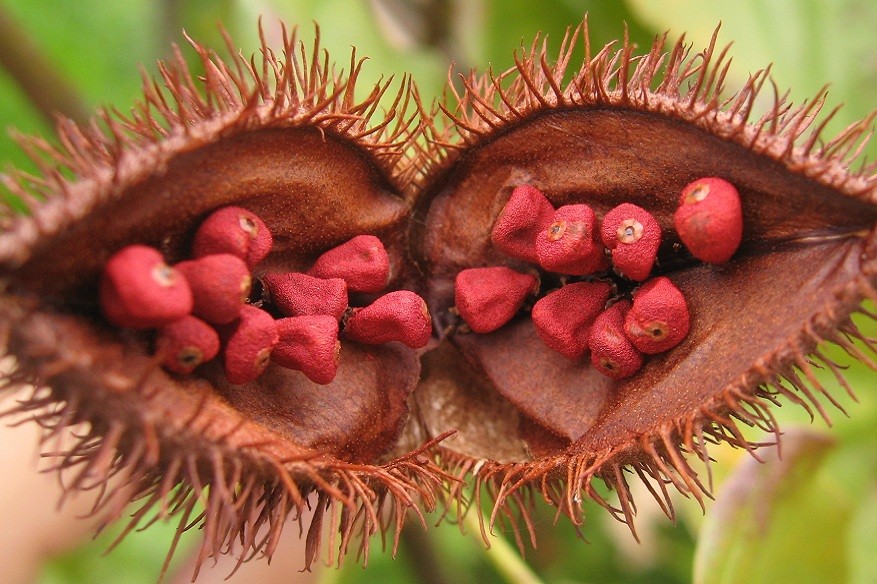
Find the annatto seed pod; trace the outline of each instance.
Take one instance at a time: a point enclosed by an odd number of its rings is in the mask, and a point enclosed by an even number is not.
[[[571,359],[579,359],[587,352],[590,329],[594,320],[603,310],[614,288],[609,282],[579,282],[567,285],[546,295],[535,303],[531,314],[536,331],[547,346]]]
[[[586,275],[605,270],[608,264],[603,248],[598,242],[598,231],[597,220],[593,210],[586,204],[565,205],[557,209],[551,223],[536,238],[536,250],[540,266],[549,271],[570,275]]]
[[[279,319],[276,322],[279,337],[279,341],[272,351],[271,360],[280,366],[300,371],[309,379],[315,383],[323,385],[332,383],[337,373],[341,345],[338,339],[338,320],[330,315],[308,315]]]
[[[262,280],[269,293],[271,303],[283,314],[288,316],[329,315],[337,320],[341,318],[348,306],[347,284],[342,278],[332,278],[326,279],[313,277],[303,273],[266,274]]]
[[[312,276],[325,279],[338,278],[345,280],[349,289],[354,292],[375,293],[384,290],[388,284],[389,272],[389,257],[381,240],[371,235],[360,235],[326,252],[319,257],[308,272]]]
[[[175,321],[190,313],[193,306],[193,298],[189,285],[179,272],[167,265],[160,252],[153,248],[141,245],[130,245],[116,253],[108,260],[101,276],[100,301],[104,316],[113,324],[123,327],[139,329],[157,328]]]
[[[520,185],[513,189],[509,200],[503,208],[491,231],[491,242],[505,255],[533,263],[538,263],[538,256],[536,250],[536,239],[541,232],[547,229],[552,222],[555,210],[544,194],[532,185]]]
[[[690,316],[685,298],[680,290],[666,277],[656,277],[643,284],[633,295],[633,303],[625,318],[625,331],[629,339],[638,350],[647,354],[655,354],[664,352],[676,346],[687,336],[690,326]]]
[[[737,95],[727,93],[725,53],[711,45],[697,54],[681,43],[667,48],[662,37],[642,56],[626,41],[578,59],[584,26],[567,36],[555,61],[539,38],[508,73],[467,76],[432,117],[407,84],[395,94],[386,84],[365,92],[356,83],[361,63],[333,70],[320,48],[302,48],[293,38],[227,64],[198,44],[198,77],[179,60],[162,66],[160,81],[147,84],[143,105],[124,121],[107,112],[86,129],[62,121],[59,140],[30,142],[43,176],[5,173],[1,182],[30,207],[26,215],[4,207],[0,246],[0,331],[9,360],[0,391],[36,384],[16,405],[17,416],[38,419],[50,433],[68,438],[70,423],[85,429],[57,460],[75,490],[86,485],[108,494],[96,506],[116,514],[128,497],[138,502],[131,529],[167,512],[204,535],[196,564],[232,549],[243,560],[274,554],[283,529],[307,529],[305,565],[316,563],[319,543],[334,539],[341,554],[359,547],[356,540],[389,531],[395,544],[409,516],[441,506],[471,513],[493,503],[496,518],[536,538],[542,525],[526,502],[544,499],[580,525],[589,498],[631,524],[636,510],[631,482],[643,479],[670,515],[672,489],[700,500],[708,490],[709,449],[720,440],[754,451],[765,440],[744,437],[741,422],[779,433],[771,401],[792,401],[828,418],[822,396],[834,396],[813,371],[820,365],[844,381],[845,363],[874,360],[875,343],[850,318],[874,319],[860,304],[877,296],[877,179],[872,168],[850,171],[851,157],[872,123],[853,125],[834,140],[809,129],[823,97],[797,108],[777,99],[754,125],[746,124],[767,76],[756,72]],[[191,259],[193,236],[210,213],[231,205],[268,220],[276,241],[254,274],[300,272],[333,247],[363,235],[378,235],[393,267],[382,291],[416,290],[438,326],[426,348],[412,349],[397,342],[371,345],[342,338],[337,373],[330,386],[321,388],[299,372],[273,364],[251,381],[235,386],[217,358],[182,376],[165,371],[153,349],[153,332],[124,329],[102,315],[99,284],[109,257],[131,244],[152,246],[172,263]],[[690,333],[678,347],[652,357],[636,375],[613,381],[584,359],[573,361],[546,346],[525,309],[489,335],[471,331],[454,311],[457,274],[505,261],[490,236],[511,189],[532,179],[557,207],[588,204],[600,218],[624,202],[643,207],[668,231],[682,190],[693,178],[718,176],[738,187],[744,240],[721,270],[663,244],[657,262],[688,305]],[[558,273],[532,264],[524,296],[539,279],[555,287]],[[466,300],[479,300],[489,288],[481,277],[464,287]],[[647,281],[634,296],[631,315],[644,303]],[[823,344],[839,345],[827,358]]]
[[[250,270],[269,254],[273,243],[273,235],[261,219],[249,210],[234,206],[229,206],[214,211],[200,225],[193,241],[192,252],[196,258],[217,254],[232,254],[245,261]]]
[[[156,341],[156,352],[160,355],[164,355],[162,364],[167,370],[182,374],[190,374],[200,365],[216,357],[220,349],[220,343],[218,334],[209,324],[194,316],[188,315],[160,329]]]
[[[642,367],[644,359],[642,354],[636,349],[625,334],[624,325],[626,316],[632,304],[626,300],[622,300],[603,311],[595,320],[589,332],[588,345],[591,351],[591,362],[598,371],[613,379],[624,379],[634,374]]]
[[[604,217],[601,227],[601,238],[604,246],[611,251],[613,268],[618,273],[635,281],[643,281],[648,278],[654,265],[661,240],[661,229],[651,214],[641,207],[628,203],[624,203],[610,210]]]
[[[702,261],[714,264],[722,264],[728,261],[736,251],[742,239],[743,227],[743,220],[740,196],[733,184],[721,178],[710,177],[697,180],[687,185],[682,191],[679,201],[679,206],[674,215],[675,226],[681,240],[693,255]]]
[[[251,278],[249,269],[244,261],[238,257],[230,254],[216,254],[204,256],[194,260],[180,262],[174,266],[185,278],[191,288],[194,301],[192,313],[212,324],[226,324],[238,318],[241,308],[247,300],[251,289]]]
[[[496,330],[511,320],[521,308],[526,298],[538,291],[539,279],[533,274],[524,274],[506,267],[473,268],[461,271],[456,277],[454,290],[455,305],[460,315],[472,331],[479,333],[488,333]]]

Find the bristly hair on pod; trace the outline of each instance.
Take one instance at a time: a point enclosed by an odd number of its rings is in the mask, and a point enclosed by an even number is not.
[[[394,548],[408,511],[421,518],[444,499],[450,512],[466,513],[470,490],[495,502],[490,522],[508,520],[519,543],[536,537],[528,508],[538,494],[580,525],[583,498],[591,497],[634,530],[630,475],[642,480],[671,518],[674,514],[667,485],[701,501],[710,493],[708,444],[725,441],[754,453],[739,424],[780,434],[769,406],[783,397],[829,420],[824,401],[840,406],[813,371],[825,367],[851,393],[840,366],[824,354],[823,343],[834,343],[875,369],[875,346],[850,319],[866,299],[877,299],[877,167],[848,170],[865,144],[873,117],[853,125],[829,142],[820,138],[827,118],[815,122],[825,94],[795,108],[778,94],[767,114],[749,120],[769,72],[754,73],[738,93],[725,98],[726,55],[715,43],[694,56],[683,39],[668,49],[663,36],[641,57],[627,41],[592,54],[586,22],[566,35],[557,60],[551,63],[542,37],[505,73],[468,76],[448,100],[429,112],[406,79],[382,118],[379,103],[392,84],[382,82],[361,102],[353,94],[361,62],[352,56],[347,76],[334,69],[316,41],[310,52],[289,33],[279,56],[263,42],[259,59],[233,55],[229,63],[194,42],[205,72],[203,85],[195,81],[180,55],[160,68],[161,81],[145,80],[145,99],[129,116],[104,111],[88,129],[60,122],[60,149],[34,138],[22,143],[40,165],[42,176],[5,175],[5,186],[29,205],[28,217],[4,208],[0,250],[0,333],[16,367],[2,382],[8,388],[32,385],[32,396],[14,409],[42,423],[50,440],[72,424],[88,422],[88,431],[58,459],[57,468],[75,472],[68,489],[95,488],[101,496],[97,508],[119,518],[127,501],[139,501],[128,530],[174,514],[182,531],[197,524],[205,532],[197,564],[220,553],[237,553],[240,562],[274,552],[285,521],[313,505],[305,562],[310,567],[323,540],[336,547],[339,563],[356,537],[366,559],[371,534],[392,532]],[[134,243],[154,247],[172,264],[185,260],[198,226],[211,212],[229,205],[258,215],[273,233],[274,248],[252,273],[254,283],[267,274],[305,273],[326,253],[361,235],[375,236],[387,253],[389,278],[382,293],[415,292],[427,301],[417,312],[437,326],[426,346],[370,345],[345,338],[343,317],[337,376],[319,386],[299,372],[270,364],[257,380],[234,386],[215,363],[203,363],[188,377],[162,371],[148,333],[112,327],[100,312],[96,291],[103,267],[114,252]],[[652,276],[666,277],[685,297],[691,330],[676,348],[647,358],[637,372],[618,381],[547,347],[535,330],[527,301],[567,284],[570,279],[500,252],[490,240],[494,224],[515,188],[525,184],[542,192],[554,208],[587,204],[599,219],[621,203],[633,203],[653,215],[663,234]],[[686,252],[672,224],[681,189],[702,177],[721,177],[740,191],[744,239],[732,258],[721,266],[707,265]],[[495,331],[473,332],[454,305],[455,278],[466,269],[508,268],[540,284]],[[602,271],[586,281],[610,281],[618,297],[636,295],[630,284]],[[280,311],[256,285],[248,302],[276,318]],[[375,298],[352,293],[348,316]],[[574,72],[571,55],[582,39],[584,63]],[[618,492],[617,504],[601,495],[595,480]]]
[[[564,38],[556,62],[549,58],[546,39],[537,37],[530,49],[516,55],[516,66],[502,73],[471,74],[462,78],[462,92],[449,83],[445,101],[423,115],[430,144],[419,181],[424,192],[415,215],[424,222],[411,247],[430,284],[430,310],[444,323],[445,354],[428,362],[417,396],[428,425],[439,432],[451,423],[428,412],[448,391],[439,389],[456,383],[458,397],[488,406],[463,388],[467,385],[491,392],[518,414],[519,424],[512,433],[523,448],[490,449],[491,442],[460,434],[437,448],[444,467],[453,469],[461,480],[452,490],[460,514],[471,504],[465,485],[473,481],[475,496],[494,499],[490,522],[510,522],[521,544],[524,529],[536,540],[527,505],[539,495],[580,525],[583,520],[582,501],[590,497],[634,530],[635,507],[628,480],[636,474],[671,519],[675,515],[667,485],[701,502],[711,494],[709,443],[726,442],[754,453],[759,444],[745,438],[740,426],[754,426],[780,438],[771,407],[782,397],[831,422],[824,402],[844,410],[815,374],[817,369],[829,371],[854,399],[842,367],[826,354],[825,344],[839,345],[851,359],[876,369],[874,341],[862,334],[850,316],[875,317],[861,303],[877,300],[877,167],[873,162],[851,171],[871,136],[872,115],[826,140],[823,130],[837,110],[818,118],[826,93],[795,107],[775,90],[772,105],[758,119],[752,119],[756,102],[771,84],[769,68],[753,74],[738,92],[728,95],[723,87],[730,64],[726,50],[717,49],[717,28],[708,47],[695,55],[683,38],[668,48],[665,33],[641,56],[627,40],[592,53],[586,21]],[[682,289],[691,308],[692,329],[685,341],[662,358],[650,360],[637,374],[613,385],[545,350],[527,317],[491,335],[473,335],[455,325],[448,283],[461,269],[488,264],[519,265],[495,248],[487,235],[515,187],[528,184],[543,191],[555,207],[587,202],[601,217],[619,203],[634,203],[655,214],[665,236],[655,268]],[[742,190],[744,243],[730,264],[720,269],[695,260],[681,245],[671,217],[686,181],[721,175]],[[440,370],[455,360],[471,366],[456,376]],[[583,40],[585,59],[576,70],[571,58],[578,42]],[[617,503],[606,499],[594,483],[600,480],[617,493]]]
[[[440,436],[387,459],[407,414],[406,399],[420,374],[416,353],[403,347],[345,345],[335,383],[325,390],[298,373],[270,366],[265,374],[270,390],[251,404],[246,397],[261,380],[236,388],[211,363],[199,367],[192,376],[174,376],[160,369],[160,356],[150,354],[150,336],[112,328],[99,313],[96,283],[109,255],[134,242],[155,246],[173,263],[187,258],[196,227],[213,209],[239,203],[264,218],[276,239],[273,253],[253,272],[305,270],[324,251],[363,232],[378,235],[390,250],[396,264],[389,288],[398,287],[406,276],[394,232],[409,213],[413,167],[406,151],[420,129],[410,79],[404,79],[393,97],[392,80],[379,83],[364,99],[355,97],[362,61],[353,52],[347,73],[334,69],[317,36],[311,49],[284,28],[280,54],[268,46],[260,26],[261,55],[250,60],[236,53],[228,36],[229,61],[191,40],[205,73],[197,83],[177,47],[172,62],[159,64],[160,80],[144,79],[144,98],[127,117],[114,110],[101,111],[87,128],[64,119],[58,124],[59,147],[38,138],[21,138],[21,144],[41,169],[41,177],[20,173],[1,176],[5,187],[28,205],[26,216],[3,206],[0,239],[0,319],[4,353],[15,357],[13,371],[4,374],[3,389],[29,388],[30,395],[6,414],[31,417],[46,429],[46,442],[63,437],[70,424],[87,423],[87,431],[57,457],[56,470],[72,473],[67,490],[90,489],[99,495],[93,511],[118,520],[129,501],[138,501],[125,532],[176,515],[180,524],[162,575],[184,530],[200,526],[204,535],[196,565],[217,554],[235,553],[241,561],[273,554],[287,517],[302,523],[305,510],[314,510],[307,537],[306,568],[312,564],[324,539],[337,549],[339,563],[353,540],[361,540],[360,555],[366,562],[370,535],[393,531],[395,546],[406,515],[433,508],[448,476],[423,454]],[[298,409],[321,412],[319,419],[306,419]],[[321,528],[331,521],[331,535]]]

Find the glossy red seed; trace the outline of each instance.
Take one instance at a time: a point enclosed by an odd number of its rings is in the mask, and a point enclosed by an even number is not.
[[[268,255],[274,242],[271,232],[260,218],[250,211],[239,207],[230,206],[216,210],[204,220],[197,230],[193,243],[193,256],[198,257],[226,253],[234,255],[245,261],[250,270]]]
[[[223,351],[223,364],[228,381],[233,384],[243,384],[254,380],[259,377],[269,363],[271,352],[279,339],[276,323],[270,315],[262,310],[250,305],[244,305],[241,310],[239,319],[219,329],[224,342]]]
[[[325,279],[313,277],[303,273],[266,274],[262,279],[272,303],[283,315],[290,316],[321,315],[329,315],[339,320],[347,308],[348,304],[347,284],[342,278]]]
[[[190,374],[199,365],[212,359],[219,353],[220,343],[217,332],[208,324],[195,316],[188,315],[160,329],[156,339],[156,352],[162,356],[162,364],[167,370],[182,374]]]
[[[547,346],[571,359],[579,359],[587,352],[589,332],[594,319],[602,312],[614,287],[607,282],[579,282],[567,285],[546,295],[535,303],[532,312],[532,318],[537,333]]]
[[[325,279],[340,278],[346,281],[349,290],[354,292],[371,293],[379,292],[387,286],[389,277],[389,257],[383,244],[377,237],[370,235],[360,235],[326,252],[319,257],[307,273],[312,276]]]
[[[625,317],[631,305],[629,301],[624,300],[616,303],[601,313],[596,319],[591,327],[588,342],[591,353],[591,361],[595,368],[605,375],[614,379],[622,379],[630,376],[637,372],[642,366],[644,358],[625,335],[624,328]]]
[[[354,309],[346,323],[343,334],[346,339],[369,344],[379,344],[395,341],[400,342],[412,348],[420,348],[428,344],[432,333],[431,317],[425,302],[421,297],[410,291],[402,290],[389,293],[378,298],[371,304],[363,308]]]
[[[245,304],[251,290],[251,278],[249,268],[243,260],[231,254],[216,254],[178,263],[174,267],[182,273],[192,290],[194,301],[193,314],[212,324],[226,324],[238,318],[241,307]]]
[[[157,328],[171,323],[190,313],[193,306],[192,292],[184,277],[176,270],[166,264],[162,255],[158,250],[144,245],[132,245],[122,249],[111,257],[104,267],[99,288],[100,303],[105,317],[116,326],[138,329]]]
[[[611,251],[612,264],[615,271],[623,276],[636,281],[643,281],[648,278],[656,259],[661,240],[661,230],[659,224],[649,212],[638,206],[628,203],[624,203],[609,211],[604,217],[601,228],[601,239],[604,246]]]
[[[686,301],[680,290],[667,277],[657,277],[648,281],[633,293],[633,303],[625,319],[625,333],[638,350],[647,354],[654,354],[666,351],[678,345],[689,333],[690,319]]]
[[[712,264],[721,264],[728,261],[736,251],[742,239],[743,222],[740,196],[734,185],[720,178],[710,177],[692,182],[684,188],[679,200],[679,206],[674,215],[675,227],[683,243],[696,258]]]
[[[338,337],[339,328],[337,319],[328,315],[308,315],[280,319],[276,321],[279,337],[279,341],[272,351],[271,360],[280,366],[300,371],[313,382],[322,385],[330,383],[336,377],[341,346]]]
[[[491,239],[495,247],[506,255],[533,263],[538,263],[538,256],[536,250],[536,239],[540,232],[546,230],[553,220],[554,209],[550,202],[540,190],[530,185],[521,185],[513,189],[509,200],[502,210],[493,227],[491,234]]]
[[[520,310],[527,296],[538,292],[539,279],[534,275],[521,273],[506,267],[491,267],[466,269],[458,273],[455,283],[455,304],[460,315],[473,332],[480,333],[492,332],[504,325]]]
[[[581,204],[563,206],[557,209],[549,226],[540,232],[536,240],[536,248],[539,264],[547,270],[568,275],[587,275],[606,270],[609,264],[602,245],[597,241],[597,222],[595,214],[589,206]]]

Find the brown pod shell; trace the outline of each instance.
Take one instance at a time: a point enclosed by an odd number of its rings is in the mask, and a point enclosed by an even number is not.
[[[160,68],[162,80],[147,84],[143,104],[124,120],[106,112],[88,129],[61,122],[59,146],[30,142],[44,176],[4,175],[4,184],[31,207],[27,216],[4,209],[5,230],[0,235],[0,326],[12,367],[1,387],[39,386],[16,410],[60,434],[73,421],[87,429],[59,460],[75,486],[109,487],[102,506],[118,511],[115,493],[143,501],[130,526],[147,522],[152,507],[180,514],[182,529],[197,523],[204,534],[197,562],[234,548],[245,559],[273,554],[283,526],[315,509],[307,531],[305,564],[312,565],[326,529],[338,529],[341,552],[354,548],[351,538],[392,530],[395,542],[414,504],[432,510],[444,497],[462,513],[480,508],[467,493],[494,496],[495,516],[535,531],[525,500],[545,499],[580,524],[588,497],[631,525],[636,507],[629,481],[642,478],[668,514],[673,514],[668,485],[702,501],[707,488],[708,445],[720,440],[755,450],[738,426],[741,422],[780,433],[769,406],[784,397],[828,419],[823,399],[836,401],[813,372],[817,364],[846,382],[834,355],[827,358],[821,344],[836,343],[853,359],[873,364],[874,343],[851,319],[866,298],[877,299],[877,179],[871,166],[852,172],[850,163],[871,122],[851,126],[834,140],[821,135],[822,124],[811,125],[824,96],[795,108],[778,97],[758,121],[748,121],[767,74],[754,73],[737,95],[726,95],[726,55],[712,43],[695,58],[683,42],[667,48],[662,37],[642,56],[628,42],[592,52],[584,24],[568,35],[554,60],[539,38],[509,72],[468,76],[435,120],[405,87],[393,96],[383,84],[357,102],[360,62],[351,61],[349,79],[331,69],[318,47],[309,52],[287,36],[279,51],[262,44],[260,58],[233,57],[228,65],[199,45],[204,93],[181,58]],[[377,236],[387,251],[387,291],[414,290],[422,295],[437,326],[435,341],[419,352],[397,343],[374,345],[342,341],[337,376],[325,387],[274,363],[250,383],[232,385],[215,359],[184,378],[162,371],[145,332],[121,330],[101,316],[98,291],[101,271],[110,256],[132,243],[155,247],[172,263],[186,259],[202,219],[228,205],[244,208],[264,219],[275,243],[255,274],[305,271],[324,253],[362,234]],[[535,269],[497,250],[489,234],[515,186],[537,183],[554,207],[588,204],[599,218],[625,201],[649,210],[665,235],[654,268],[678,287],[691,311],[691,331],[674,350],[650,357],[638,374],[615,381],[544,346],[524,305],[514,319],[492,332],[471,333],[453,311],[456,274],[484,266]],[[672,219],[680,191],[694,179],[718,175],[740,191],[743,230],[740,247],[722,266],[707,265],[686,253]],[[586,36],[584,61],[572,61],[581,36]],[[567,279],[544,271],[538,275],[553,286]],[[617,493],[617,503],[604,500],[601,481]],[[124,491],[113,491],[110,477],[124,475]],[[203,501],[203,515],[193,522],[191,512]]]

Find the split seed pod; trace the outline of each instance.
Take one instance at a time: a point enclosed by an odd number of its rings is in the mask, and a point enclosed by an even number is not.
[[[414,108],[415,94],[402,89],[389,109],[399,116],[370,121],[387,86],[380,86],[361,103],[354,100],[359,64],[353,60],[347,80],[287,37],[283,52],[263,47],[263,62],[235,57],[229,66],[200,46],[207,96],[202,98],[189,71],[179,64],[161,68],[168,95],[149,83],[144,104],[126,121],[103,113],[110,134],[61,123],[61,151],[34,141],[46,153],[41,180],[6,178],[13,192],[33,204],[27,217],[5,213],[6,228],[0,236],[0,320],[14,366],[3,387],[37,383],[33,398],[18,407],[58,433],[74,420],[90,427],[59,465],[81,469],[73,484],[123,474],[124,494],[144,502],[133,523],[170,501],[186,526],[204,498],[202,560],[233,548],[245,558],[272,553],[280,531],[315,499],[305,561],[313,563],[325,524],[339,530],[342,553],[356,536],[400,528],[408,511],[433,508],[444,497],[471,509],[463,484],[495,497],[496,517],[519,519],[526,530],[529,495],[534,491],[579,523],[584,498],[594,498],[627,523],[634,521],[630,477],[644,479],[670,514],[667,484],[701,500],[706,489],[707,445],[718,440],[753,449],[737,427],[739,421],[777,431],[768,404],[784,396],[827,417],[814,362],[842,377],[842,370],[823,351],[821,342],[836,342],[855,359],[870,361],[874,346],[849,319],[865,298],[877,298],[877,180],[872,167],[853,173],[849,160],[870,124],[854,125],[834,140],[820,136],[819,124],[807,133],[822,97],[795,108],[780,99],[753,126],[746,123],[766,76],[755,73],[736,96],[725,95],[724,55],[711,46],[694,58],[681,43],[665,51],[663,38],[641,57],[627,44],[592,53],[582,26],[565,39],[554,65],[538,40],[509,73],[467,77],[457,99],[434,115]],[[98,301],[99,276],[111,255],[130,244],[155,246],[172,263],[187,259],[198,224],[215,210],[238,205],[265,219],[276,243],[256,269],[268,272],[307,271],[314,258],[362,234],[379,237],[393,266],[386,290],[414,289],[424,297],[435,322],[444,323],[423,355],[398,343],[368,345],[344,340],[331,392],[295,372],[271,363],[260,377],[239,387],[228,382],[218,362],[205,363],[189,379],[164,372],[151,352],[149,335],[108,326]],[[453,313],[455,277],[465,270],[509,261],[490,240],[498,211],[522,177],[536,177],[553,206],[588,204],[599,217],[625,201],[650,210],[666,236],[657,261],[688,302],[692,327],[683,345],[655,357],[635,376],[613,381],[587,363],[573,362],[545,346],[526,312],[492,333],[466,332]],[[680,242],[671,217],[683,188],[698,177],[721,176],[739,189],[744,229],[740,248],[719,271],[674,250]],[[574,70],[573,48],[584,37],[586,59]],[[618,503],[602,499],[600,481],[618,493]]]

